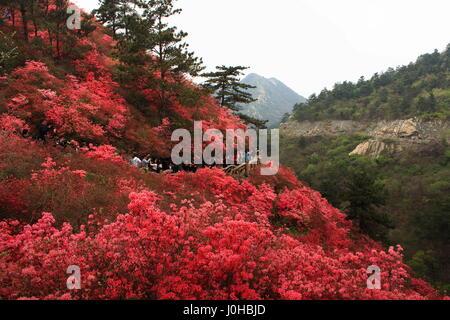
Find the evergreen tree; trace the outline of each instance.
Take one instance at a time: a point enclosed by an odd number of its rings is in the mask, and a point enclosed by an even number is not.
[[[104,25],[111,30],[113,38],[117,39],[119,35],[129,36],[132,31],[132,24],[135,24],[136,18],[139,17],[138,10],[142,10],[145,8],[144,1],[138,0],[100,0],[99,6],[100,7],[93,12]]]
[[[108,28],[112,31],[113,38],[116,39],[117,33],[120,26],[119,19],[119,8],[118,6],[119,0],[99,0],[99,8],[94,10],[93,13],[98,19],[102,23]]]
[[[48,31],[50,35],[50,39],[51,43],[55,40],[56,54],[56,58],[62,57],[64,53],[63,51],[63,47],[65,44],[69,48],[71,39],[70,38],[71,35],[67,26],[67,20],[70,15],[67,12],[68,6],[68,2],[65,0],[55,0],[54,4],[56,8],[48,11],[46,18],[46,23]]]
[[[254,89],[256,87],[242,83],[240,78],[248,67],[236,66],[216,66],[217,72],[206,73],[201,76],[208,78],[204,84],[204,87],[212,92],[217,98],[221,106],[227,107],[234,111],[240,111],[239,103],[247,104],[256,101],[248,91],[248,89]]]
[[[147,86],[158,94],[157,101],[151,101],[159,107],[160,118],[162,119],[170,106],[172,97],[179,97],[186,92],[182,79],[186,76],[197,76],[203,69],[201,60],[188,50],[188,45],[183,41],[188,34],[168,24],[167,20],[182,11],[174,7],[175,0],[136,0],[132,1],[112,0],[102,0],[100,8],[94,12],[99,19],[112,29],[113,36],[115,36],[118,42],[116,54],[121,63],[117,68],[116,76],[121,83],[129,83],[141,79],[147,79]]]
[[[0,0],[0,6],[8,6],[8,10],[9,10],[11,14],[13,19],[14,24],[15,12],[17,11],[19,12],[22,20],[23,36],[27,42],[29,38],[29,22],[31,14],[36,5],[38,1],[36,0]]]
[[[387,198],[387,192],[384,185],[379,178],[376,167],[372,161],[363,157],[350,157],[343,171],[342,182],[342,203],[347,203],[347,207],[345,211],[348,215],[350,219],[355,221],[361,232],[367,234],[374,239],[379,240],[387,240],[387,228],[393,228],[392,223],[387,215],[379,210],[380,206],[385,205]]]
[[[18,7],[22,18],[23,34],[25,40],[28,41],[29,37],[28,25],[29,9],[32,4],[35,1],[29,0],[17,0]]]
[[[197,76],[204,68],[202,67],[203,59],[195,57],[194,53],[188,50],[188,44],[182,41],[189,35],[182,31],[178,31],[176,27],[170,26],[166,21],[175,15],[179,14],[183,10],[174,8],[174,0],[150,0],[145,2],[145,10],[143,16],[147,24],[150,21],[154,22],[150,29],[150,36],[145,43],[149,51],[155,58],[151,66],[154,71],[161,76],[155,79],[159,95],[159,105],[161,113],[169,104],[169,92],[177,92],[180,81],[184,75]],[[169,81],[173,79],[177,81]]]
[[[207,79],[203,85],[207,90],[216,96],[221,106],[229,108],[237,114],[245,123],[254,125],[259,128],[265,127],[268,121],[260,120],[251,117],[238,112],[241,110],[240,104],[248,104],[256,101],[248,90],[256,88],[256,87],[240,82],[244,71],[248,69],[248,67],[238,66],[216,66],[216,72],[206,73],[201,76]]]

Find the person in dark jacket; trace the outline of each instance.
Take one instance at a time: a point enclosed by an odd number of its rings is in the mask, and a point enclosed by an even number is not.
[[[41,124],[38,128],[38,134],[37,132],[36,140],[41,140],[45,143],[47,143],[47,136],[50,131],[51,131],[52,127],[45,121],[41,123]]]

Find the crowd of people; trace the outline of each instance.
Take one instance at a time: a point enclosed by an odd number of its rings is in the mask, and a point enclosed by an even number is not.
[[[141,159],[137,156],[129,160],[130,164],[139,169],[142,169],[146,171],[160,173],[177,173],[181,171],[191,172],[195,173],[200,166],[190,164],[174,165],[170,159],[159,159],[153,158],[149,155]]]
[[[145,171],[160,173],[177,173],[181,171],[190,172],[194,173],[200,168],[211,167],[218,167],[223,169],[226,166],[215,164],[211,165],[203,164],[199,165],[193,164],[186,164],[176,165],[169,159],[160,159],[152,158],[151,154],[142,159],[137,155],[128,161],[132,166]],[[248,152],[241,156],[246,164],[259,163],[259,155]]]
[[[217,167],[224,168],[224,165],[211,165],[203,164],[199,165],[193,164],[186,164],[176,165],[169,159],[163,159],[153,158],[150,154],[141,159],[136,153],[133,158],[129,159],[129,163],[136,168],[141,169],[147,172],[164,173],[177,173],[181,171],[195,173],[199,168],[212,167]],[[57,131],[54,126],[46,121],[43,121],[36,129],[34,134],[27,129],[23,129],[21,132],[17,132],[24,138],[31,138],[36,141],[40,141],[45,144],[50,144],[55,147],[59,147],[65,149],[69,147],[78,152],[80,148],[87,147],[86,144],[80,146],[80,144],[73,140],[69,141],[63,137],[58,136]],[[259,151],[255,154],[247,152],[240,155],[237,160],[241,164],[243,159],[245,164],[259,163]]]
[[[60,147],[64,149],[68,147],[72,147],[75,151],[79,151],[79,145],[75,140],[68,141],[66,138],[58,136],[56,128],[51,124],[44,120],[37,128],[37,132],[32,138],[37,141],[41,141],[45,144],[52,143],[56,147]],[[22,136],[25,138],[29,136],[29,131],[25,129],[22,133]]]

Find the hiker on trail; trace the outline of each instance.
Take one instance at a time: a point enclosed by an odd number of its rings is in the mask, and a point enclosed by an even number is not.
[[[47,123],[49,122],[45,121],[44,120],[38,128],[38,132],[36,138],[36,140],[41,140],[45,143],[47,143],[47,137],[48,133],[52,130],[52,126]]]
[[[78,152],[79,150],[79,146],[78,142],[74,141],[76,140],[70,140],[72,141],[68,142],[68,145],[76,151],[74,152]]]
[[[191,164],[189,165],[188,166],[188,172],[196,173],[198,168],[196,165],[192,164]]]
[[[150,161],[146,158],[145,157],[142,161],[142,169],[146,170],[147,172],[150,168],[149,165]]]
[[[27,129],[23,129],[21,133],[21,136],[24,138],[28,138],[29,134],[29,130]]]
[[[130,162],[134,167],[139,169],[140,168],[142,167],[142,160],[137,156],[134,157],[134,158],[130,160]]]
[[[233,163],[234,164],[239,165],[245,162],[245,152],[241,151],[240,152],[238,151],[234,160],[237,162]]]
[[[245,163],[250,163],[252,159],[250,151],[248,151],[245,155]]]
[[[260,151],[258,148],[256,156],[257,158],[257,165],[261,165],[261,162]]]
[[[55,145],[57,147],[59,146],[63,148],[63,149],[67,149],[66,148],[68,145],[68,141],[67,143],[66,139],[62,138],[58,140]]]
[[[178,173],[180,170],[180,166],[178,165],[173,165],[172,169],[173,171],[173,173]]]
[[[174,173],[173,168],[173,167],[174,166],[170,165],[169,164],[168,169],[165,170],[161,173],[165,174],[169,174]]]
[[[153,159],[150,159],[150,161],[149,166],[152,171],[156,172],[158,171],[158,167],[157,160],[153,161]]]

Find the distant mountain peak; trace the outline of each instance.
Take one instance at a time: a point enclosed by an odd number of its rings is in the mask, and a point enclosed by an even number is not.
[[[240,82],[257,87],[254,89],[250,89],[249,91],[257,101],[248,105],[242,106],[242,113],[260,120],[268,120],[268,127],[278,127],[285,113],[291,113],[295,104],[303,102],[306,102],[306,99],[287,86],[275,77],[267,78],[255,73],[250,73]]]

